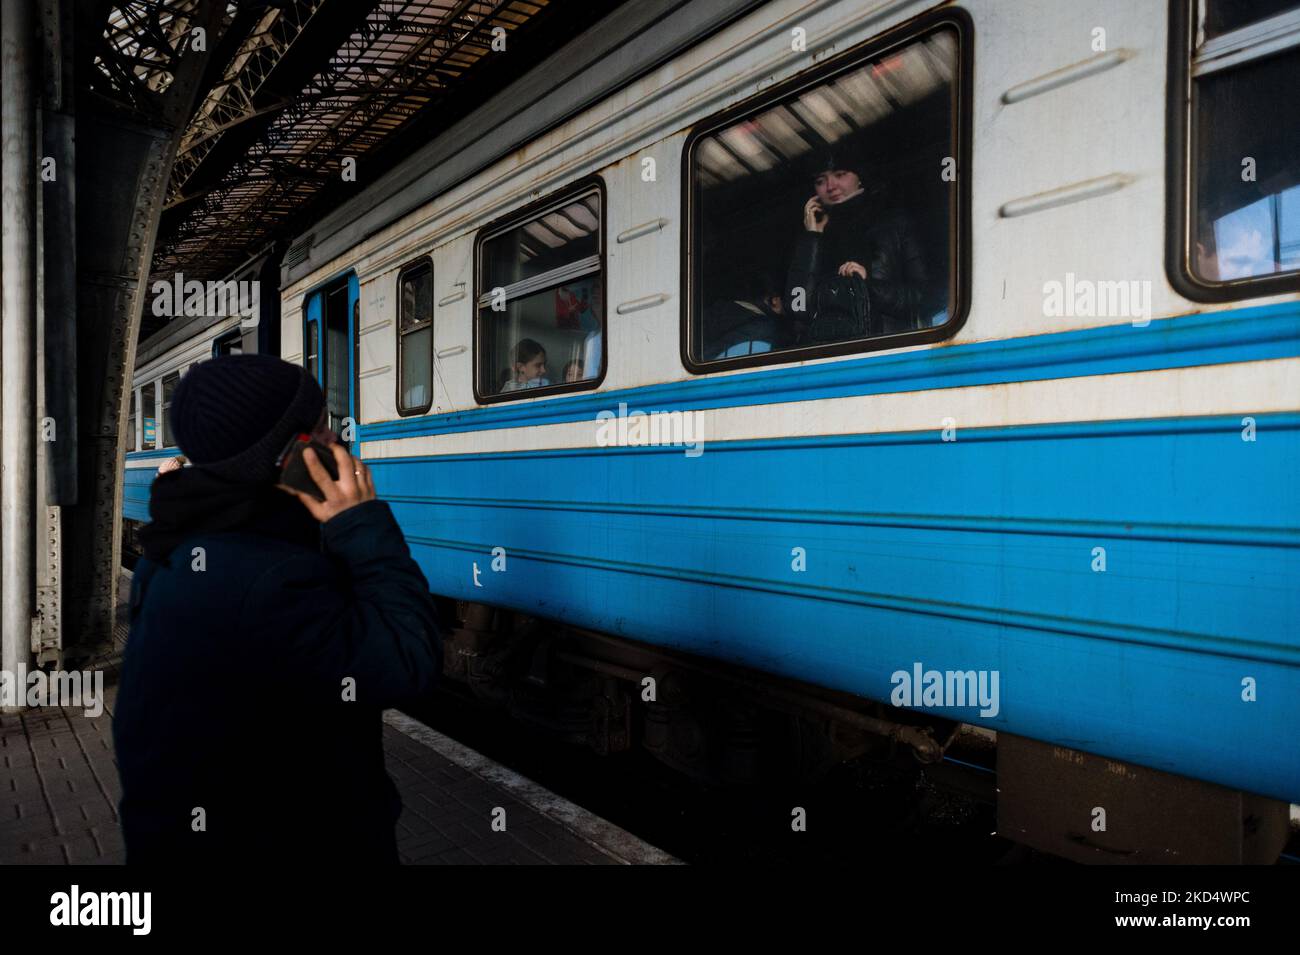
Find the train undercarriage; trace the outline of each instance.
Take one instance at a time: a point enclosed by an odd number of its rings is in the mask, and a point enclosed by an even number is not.
[[[1074,861],[1098,863],[1178,862],[1235,864],[1275,862],[1291,834],[1288,803],[1026,738],[1002,734],[733,666],[481,604],[439,599],[444,628],[444,675],[466,686],[473,697],[570,742],[607,755],[638,748],[704,786],[747,786],[820,780],[837,766],[860,757],[889,761],[908,751],[931,781],[997,806],[999,834],[1017,843]]]
[[[938,763],[962,725],[939,717],[925,716],[796,682],[480,604],[456,602],[444,638],[444,674],[465,684],[479,700],[507,709],[514,718],[547,729],[568,741],[607,755],[639,747],[690,778],[709,785],[756,785],[773,778],[816,780],[835,765],[862,755],[891,753],[901,745],[923,763]]]

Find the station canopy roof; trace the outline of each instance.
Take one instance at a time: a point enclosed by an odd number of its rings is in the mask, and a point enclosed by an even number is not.
[[[224,3],[220,28],[204,41],[210,60],[176,156],[155,249],[153,276],[218,279],[276,242],[288,242],[324,210],[345,199],[615,7],[619,2],[585,3],[580,0],[267,0]],[[105,31],[94,50],[92,91],[105,92],[129,108],[163,91],[174,76],[177,58],[186,51],[202,0],[139,1],[110,4]],[[345,181],[346,159],[355,161],[355,181]]]

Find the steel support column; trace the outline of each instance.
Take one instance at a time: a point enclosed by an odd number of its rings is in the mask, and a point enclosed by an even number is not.
[[[133,88],[127,104],[78,102],[76,112],[77,155],[88,159],[78,164],[76,206],[78,406],[78,503],[63,509],[64,573],[63,577],[64,657],[87,657],[112,641],[119,578],[122,490],[119,480],[125,459],[121,437],[129,411],[129,385],[159,219],[179,141],[200,93],[209,54],[183,46],[188,30],[201,25],[207,32],[207,50],[217,46],[225,6],[212,0],[198,0],[189,10],[185,29],[174,32],[170,80],[162,90]]]
[[[3,318],[0,331],[0,401],[4,424],[0,450],[0,669],[12,675],[30,663],[34,594],[36,442],[36,192],[37,188],[35,50],[39,48],[34,5],[26,0],[4,0],[0,13],[0,123],[3,131],[0,179],[3,273]]]

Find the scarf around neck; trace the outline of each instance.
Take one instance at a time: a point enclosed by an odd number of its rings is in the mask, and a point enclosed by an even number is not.
[[[196,465],[159,475],[152,483],[149,508],[152,521],[141,530],[140,536],[144,557],[167,565],[169,554],[185,539],[199,534],[240,531],[287,540],[314,549],[320,546],[319,524],[299,501],[269,482],[242,483],[225,480]]]

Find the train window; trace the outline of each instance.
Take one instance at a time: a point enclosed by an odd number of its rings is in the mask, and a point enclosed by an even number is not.
[[[139,393],[134,388],[131,392],[130,407],[125,436],[125,447],[128,453],[138,450],[137,426],[139,403]]]
[[[141,447],[145,450],[156,449],[158,436],[156,423],[155,382],[149,382],[141,387],[142,441]]]
[[[1295,89],[1300,80],[1300,4],[1294,0],[1245,3],[1205,0],[1196,8],[1200,15],[1199,30],[1191,18],[1189,5],[1175,4],[1173,60],[1185,74],[1184,99],[1175,100],[1176,108],[1186,104],[1186,114],[1177,116],[1171,138],[1183,194],[1172,210],[1176,223],[1170,233],[1178,268],[1170,273],[1180,291],[1194,299],[1220,301],[1300,288],[1300,163],[1300,114],[1280,91]]]
[[[599,181],[587,181],[564,196],[547,199],[483,231],[478,244],[476,350],[478,370],[474,389],[480,401],[505,400],[595,387],[604,376],[603,187]]]
[[[309,321],[306,325],[306,339],[304,351],[306,368],[311,376],[319,381],[319,368],[318,364],[319,354],[319,322]]]
[[[351,386],[352,392],[352,415],[354,422],[362,421],[360,378],[361,357],[360,348],[360,339],[361,319],[359,289],[358,284],[358,297],[353,301],[352,310],[352,356],[353,378]]]
[[[174,372],[167,375],[162,379],[161,388],[162,412],[161,416],[163,425],[159,437],[159,447],[171,447],[174,443],[171,431],[170,416],[170,409],[174,392],[180,378],[180,372]]]
[[[1295,7],[1295,0],[1208,0],[1202,7],[1202,30],[1207,40],[1265,20]]]
[[[322,321],[325,340],[323,389],[329,414],[329,428],[337,434],[343,433],[345,419],[352,416],[351,399],[353,383],[350,373],[352,343],[349,339],[349,284],[343,282],[323,292]]]
[[[884,38],[859,54],[774,91],[757,104],[734,108],[694,132],[685,147],[687,180],[684,361],[695,372],[855,352],[947,337],[957,328],[962,198],[958,165],[963,149],[965,19],[950,15],[901,39]]]
[[[431,262],[426,259],[403,268],[399,275],[398,366],[397,403],[399,415],[422,414],[428,411],[432,405],[433,293],[433,276]]]
[[[213,355],[216,357],[241,354],[243,350],[242,334],[239,328],[235,328],[219,336],[214,342]]]

